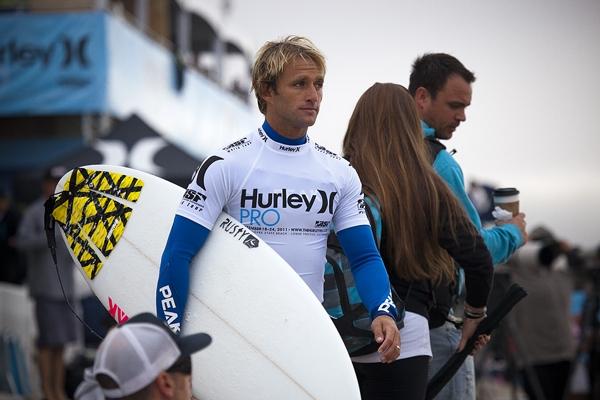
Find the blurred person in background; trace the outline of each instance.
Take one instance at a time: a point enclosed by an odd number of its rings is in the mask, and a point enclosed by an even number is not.
[[[65,345],[77,339],[77,327],[75,318],[68,305],[65,296],[72,302],[74,295],[74,265],[63,240],[56,238],[57,265],[62,283],[62,289],[47,241],[44,225],[44,202],[52,195],[58,182],[67,171],[65,168],[56,166],[47,170],[43,178],[42,187],[42,196],[25,210],[17,235],[17,246],[23,253],[26,263],[28,288],[35,305],[35,317],[37,329],[37,361],[39,368],[43,394],[46,400],[65,400],[65,376],[64,349]]]
[[[575,356],[575,342],[572,332],[570,307],[573,282],[568,266],[568,254],[574,249],[567,241],[557,239],[548,229],[540,227],[530,232],[530,242],[517,251],[509,261],[508,265],[512,281],[523,287],[529,294],[513,310],[510,316],[514,321],[517,349],[516,360],[523,383],[523,388],[531,400],[561,400],[565,394],[573,360]]]
[[[591,388],[592,398],[596,399],[600,398],[600,246],[599,244],[590,260],[589,271],[592,276],[593,284],[589,295],[588,308],[590,314],[588,319],[589,323],[588,329],[590,338],[588,351],[590,357],[588,369]]]
[[[575,264],[575,268],[570,264],[575,273],[575,291],[572,297],[571,311],[576,325],[576,336],[578,340],[578,348],[570,384],[571,394],[570,399],[588,399],[590,394],[592,399],[600,399],[600,245],[586,252],[576,253],[575,261],[583,261]]]
[[[19,212],[13,206],[8,190],[4,187],[0,187],[0,282],[5,282],[13,284],[22,284],[25,278],[25,269],[21,262],[21,258],[16,245],[16,239],[17,231],[21,216]]]
[[[466,108],[471,105],[472,84],[475,80],[475,75],[453,56],[443,53],[433,53],[417,58],[413,64],[410,78],[409,91],[415,100],[424,134],[431,153],[435,155],[433,162],[434,169],[447,184],[458,199],[482,237],[491,255],[494,265],[505,262],[527,239],[525,228],[525,215],[521,213],[509,220],[488,228],[483,227],[477,211],[466,191],[462,169],[456,160],[440,141],[451,139],[455,131],[461,123],[466,121]],[[461,331],[449,319],[453,318],[452,304],[462,291],[463,273],[458,269],[457,284],[441,283],[435,289],[437,303],[431,313],[430,324],[431,345],[433,357],[430,367],[430,376],[434,375],[455,352],[461,339]],[[475,399],[475,374],[473,357],[469,356],[456,374],[435,399],[445,400],[458,399]]]

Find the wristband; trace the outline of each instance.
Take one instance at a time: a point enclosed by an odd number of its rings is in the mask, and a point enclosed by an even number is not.
[[[477,313],[469,311],[466,308],[464,311],[464,317],[468,319],[480,319],[486,317],[487,315],[485,310]]]
[[[376,313],[372,319],[373,320],[378,317],[381,316],[386,316],[393,319],[396,323],[396,325],[398,329],[402,329],[404,326],[404,320],[405,310],[403,306],[397,317],[390,313],[386,312],[380,312]]]

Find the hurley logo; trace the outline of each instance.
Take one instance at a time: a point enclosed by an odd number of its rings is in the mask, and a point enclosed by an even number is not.
[[[298,146],[295,147],[289,146],[280,145],[279,149],[283,151],[290,152],[298,152],[300,151],[300,147]]]
[[[46,46],[39,45],[12,40],[6,44],[0,45],[0,64],[7,64],[18,65],[21,67],[29,67],[37,63],[47,67],[53,60],[59,61],[63,69],[68,68],[72,65],[77,65],[83,68],[88,68],[90,64],[87,49],[90,38],[88,34],[76,38],[63,35]]]
[[[317,189],[318,194],[309,195],[305,193],[298,194],[296,193],[289,193],[284,187],[281,192],[259,193],[258,189],[253,189],[250,195],[246,189],[242,189],[240,206],[245,209],[246,207],[267,209],[268,208],[283,209],[288,208],[297,209],[304,208],[305,212],[310,212],[315,204],[318,197],[320,198],[320,207],[317,213],[321,214],[326,212],[333,213],[334,198],[338,192],[332,192],[328,194],[325,191]]]

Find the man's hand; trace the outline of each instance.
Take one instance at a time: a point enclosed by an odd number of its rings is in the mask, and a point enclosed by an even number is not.
[[[375,318],[371,324],[371,328],[376,341],[380,345],[378,349],[382,363],[390,363],[396,360],[400,353],[400,335],[393,317],[381,315]]]
[[[526,231],[526,225],[525,216],[527,216],[523,213],[519,213],[511,219],[510,220],[500,221],[496,221],[496,224],[499,225],[508,224],[512,224],[516,225],[519,229],[521,233],[521,235],[523,239],[523,244],[527,242],[528,238],[528,235]]]

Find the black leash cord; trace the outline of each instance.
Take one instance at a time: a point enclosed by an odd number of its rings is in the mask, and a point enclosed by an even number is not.
[[[63,191],[50,196],[44,204],[45,209],[44,218],[44,224],[48,245],[52,256],[61,290],[64,298],[70,310],[73,314],[80,322],[84,326],[94,335],[101,340],[105,339],[91,327],[77,314],[66,295],[60,274],[57,262],[55,232],[55,221],[52,215],[56,201],[56,197],[59,196],[69,195],[69,193]]]

